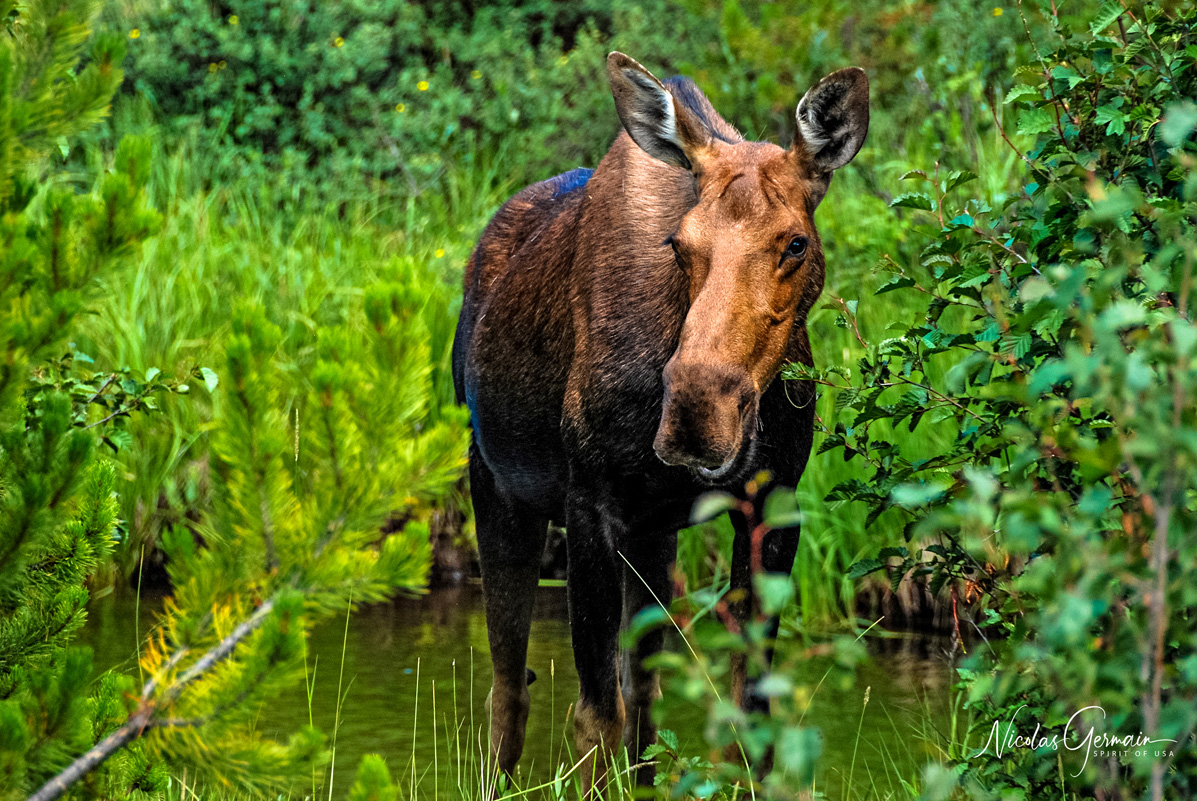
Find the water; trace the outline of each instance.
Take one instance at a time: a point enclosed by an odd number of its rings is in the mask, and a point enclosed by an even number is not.
[[[481,732],[486,720],[484,702],[491,680],[484,616],[479,588],[470,585],[365,608],[348,620],[330,621],[311,632],[308,665],[315,675],[311,720],[330,736],[334,729],[342,654],[344,699],[336,742],[336,784],[346,790],[361,756],[369,752],[384,755],[394,775],[410,782],[414,758],[422,795],[432,796],[432,765],[440,767],[439,790],[447,796],[445,781],[463,771],[477,776]],[[911,780],[934,751],[933,741],[945,742],[949,714],[949,691],[954,675],[938,639],[907,637],[866,640],[871,659],[857,670],[855,682],[845,686],[830,678],[817,689],[804,723],[822,730],[824,744],[817,785],[832,798],[843,798],[848,776],[852,775],[852,798],[899,790],[898,777]],[[577,691],[563,588],[541,588],[535,606],[528,662],[539,678],[531,687],[532,706],[521,769],[530,780],[543,781],[573,752],[568,713]],[[92,603],[90,618],[78,641],[95,649],[97,668],[114,667],[136,677],[136,631],[146,632],[162,602],[143,598],[138,616],[133,597],[109,597]],[[705,710],[674,698],[656,711],[661,726],[678,732],[683,753],[705,755]],[[305,688],[300,684],[262,714],[258,726],[266,735],[283,738],[310,719]],[[801,660],[791,675],[795,683],[814,687],[829,669],[830,655]],[[863,704],[866,687],[871,689],[869,704]]]

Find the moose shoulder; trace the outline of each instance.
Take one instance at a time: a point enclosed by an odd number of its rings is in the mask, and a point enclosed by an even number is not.
[[[533,594],[549,520],[566,526],[571,630],[581,690],[574,721],[579,755],[599,749],[588,785],[600,786],[605,762],[622,739],[636,756],[656,735],[648,712],[659,685],[641,661],[662,646],[662,633],[647,635],[620,664],[616,648],[621,621],[670,594],[677,530],[686,525],[694,498],[714,487],[741,494],[748,478],[765,469],[779,485],[795,486],[809,457],[813,428],[813,386],[784,387],[774,380],[786,361],[812,362],[805,317],[823,287],[825,264],[814,215],[835,170],[853,159],[868,128],[868,84],[863,70],[843,69],[819,81],[799,102],[792,146],[745,141],[685,77],[662,82],[621,52],[610,54],[607,67],[622,131],[595,171],[578,169],[526,188],[509,200],[489,223],[468,264],[453,363],[458,400],[468,405],[473,427],[470,475],[494,677],[490,742],[502,770],[511,773],[521,753],[529,704],[525,663]],[[765,570],[789,572],[800,535],[795,527],[772,531],[762,547]],[[746,520],[734,517],[733,587],[747,589],[751,578]],[[740,704],[761,708],[739,664],[735,684]],[[732,611],[746,618],[751,601],[743,600]],[[651,782],[651,767],[637,777]]]

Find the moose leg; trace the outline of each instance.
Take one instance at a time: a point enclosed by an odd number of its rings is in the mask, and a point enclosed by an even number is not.
[[[729,515],[735,531],[728,603],[729,608],[742,629],[754,613],[752,577],[752,532],[749,521],[738,511],[732,511]],[[800,537],[800,527],[796,525],[771,530],[764,534],[761,546],[761,567],[764,572],[791,574]],[[769,701],[755,691],[756,677],[748,677],[747,655],[741,653],[732,656],[732,693],[735,701],[744,711],[769,713]],[[773,641],[778,633],[779,617],[775,614],[767,619],[764,633],[767,643],[764,654],[766,670],[771,664],[774,652]],[[756,496],[753,525],[763,520],[764,503],[770,492],[779,488],[775,483],[763,487]],[[772,768],[773,752],[770,748],[755,767],[757,774],[763,776]],[[737,749],[734,759],[743,759]],[[777,491],[793,491],[783,487]]]
[[[586,761],[582,769],[583,783],[587,797],[598,797],[604,789],[607,768],[620,742],[625,720],[624,702],[620,693],[617,663],[618,636],[621,619],[621,570],[615,544],[623,541],[622,526],[604,505],[581,493],[572,493],[567,512],[568,594],[572,641],[580,688],[579,699],[575,712],[575,737],[579,758]]]
[[[673,592],[671,573],[676,556],[677,533],[659,534],[654,532],[630,538],[624,554],[628,562],[623,565],[623,615],[625,628],[642,609],[663,604],[668,608]],[[665,630],[657,626],[639,638],[623,655],[621,675],[626,716],[623,738],[632,763],[636,764],[645,748],[656,741],[656,728],[651,717],[651,705],[660,695],[659,679],[655,670],[645,668],[644,661],[660,651],[664,644]],[[652,787],[655,775],[655,763],[649,762],[636,771],[636,784]]]
[[[477,539],[488,635],[494,678],[487,705],[490,716],[490,747],[492,756],[504,775],[510,776],[522,752],[530,701],[527,685],[526,659],[533,601],[547,532],[547,521],[527,512],[497,490],[493,477],[475,448],[471,448],[470,461],[471,493],[475,511]]]

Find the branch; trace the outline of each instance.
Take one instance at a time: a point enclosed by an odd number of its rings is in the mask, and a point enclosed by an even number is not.
[[[53,801],[65,793],[69,788],[131,742],[141,737],[149,729],[195,724],[191,721],[158,717],[159,713],[170,705],[181,693],[186,686],[232,654],[237,645],[263,623],[274,607],[274,599],[262,604],[251,616],[237,626],[232,632],[206,653],[174,683],[166,689],[161,699],[144,701],[138,710],[118,729],[77,759],[28,798],[27,801]],[[157,678],[151,678],[143,692],[143,699],[152,691]]]

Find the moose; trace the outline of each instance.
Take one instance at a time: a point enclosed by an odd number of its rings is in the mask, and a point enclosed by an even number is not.
[[[621,131],[595,170],[579,168],[527,187],[508,200],[489,222],[466,266],[463,304],[452,353],[456,399],[468,407],[472,426],[469,471],[492,665],[490,748],[499,768],[510,776],[522,752],[530,703],[526,658],[533,602],[549,522],[565,526],[568,558],[567,591],[573,650],[580,684],[574,724],[579,755],[595,755],[584,770],[585,787],[601,793],[610,759],[622,741],[635,759],[657,736],[649,708],[659,693],[659,679],[643,662],[665,645],[663,631],[650,632],[620,658],[619,631],[640,609],[671,599],[678,530],[688,525],[693,502],[706,491],[723,490],[746,500],[745,482],[767,470],[770,486],[796,487],[810,454],[814,424],[813,383],[775,381],[784,363],[814,364],[805,321],[824,284],[825,260],[814,218],[835,171],[853,159],[865,140],[869,119],[868,80],[860,68],[839,69],[816,83],[796,105],[796,131],[789,147],[745,140],[684,76],[662,82],[632,58],[613,51],[606,65]],[[736,510],[729,606],[741,621],[752,614],[749,520]],[[764,571],[790,573],[797,549],[799,525],[770,530],[760,547],[760,564]],[[744,709],[768,710],[737,663],[732,688]],[[652,783],[651,766],[638,770],[637,781]]]

